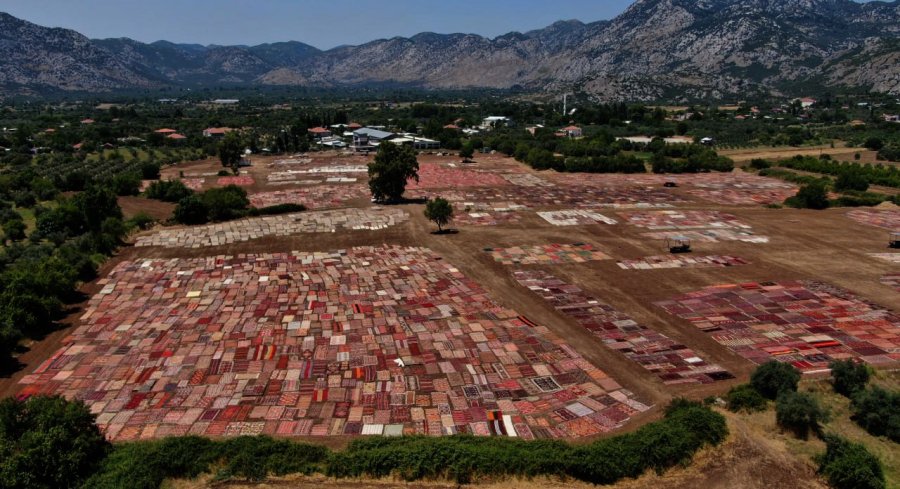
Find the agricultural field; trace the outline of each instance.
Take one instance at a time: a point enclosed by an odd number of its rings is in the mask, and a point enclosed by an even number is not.
[[[900,211],[893,208],[811,211],[767,206],[797,192],[796,185],[742,171],[685,175],[611,175],[538,172],[502,155],[477,155],[470,164],[455,156],[420,155],[420,181],[408,187],[406,203],[382,206],[369,200],[366,166],[373,157],[322,152],[283,157],[258,157],[238,175],[218,176],[222,165],[211,159],[164,167],[162,177],[203,191],[238,184],[255,207],[300,203],[309,210],[191,226],[169,224],[137,232],[85,289],[91,297],[67,321],[67,329],[37,342],[19,358],[26,368],[0,383],[3,395],[59,394],[86,402],[106,437],[118,442],[194,434],[218,439],[261,434],[344,446],[358,437],[471,434],[482,437],[592,441],[632,431],[663,417],[664,407],[677,396],[700,400],[745,383],[756,366],[771,359],[797,366],[810,381],[822,375],[832,359],[858,358],[882,372],[900,364],[900,317],[893,309],[898,302],[898,262],[887,246],[887,231],[900,222]],[[445,197],[456,211],[450,233],[441,233],[423,216],[424,198]],[[690,238],[692,254],[668,254],[667,238]],[[139,210],[142,197],[129,197],[129,209]],[[172,213],[171,206],[154,209],[155,214]]]

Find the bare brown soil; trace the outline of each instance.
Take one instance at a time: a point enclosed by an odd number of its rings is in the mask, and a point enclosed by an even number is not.
[[[133,217],[140,213],[144,213],[160,221],[164,221],[172,217],[175,208],[175,204],[139,197],[128,196],[118,197],[118,202],[126,219]]]

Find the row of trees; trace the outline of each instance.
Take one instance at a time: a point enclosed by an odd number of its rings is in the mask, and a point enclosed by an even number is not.
[[[798,156],[778,163],[783,167],[798,170],[842,177],[847,181],[852,181],[854,187],[861,187],[863,183],[882,186],[900,188],[900,168],[890,165],[875,165],[832,161],[828,159],[805,156]],[[865,188],[854,188],[858,190],[865,190]]]

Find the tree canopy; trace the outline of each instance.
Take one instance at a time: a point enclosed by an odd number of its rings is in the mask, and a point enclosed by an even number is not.
[[[426,218],[438,225],[439,232],[443,232],[443,227],[451,221],[454,211],[450,202],[445,199],[439,197],[429,201],[426,205],[424,212]]]
[[[418,175],[419,165],[412,147],[385,142],[379,145],[374,161],[368,165],[369,185],[373,198],[379,201],[396,202],[402,199],[408,180],[413,179],[418,183]]]
[[[110,449],[110,445],[95,424],[95,418],[83,403],[68,401],[60,397],[39,397],[30,398],[24,402],[9,398],[0,401],[0,487],[31,489],[76,488],[96,470]]]
[[[801,376],[800,372],[796,368],[789,364],[775,361],[771,361],[760,366],[752,373],[750,382],[754,389],[768,399],[773,399],[777,398],[779,394],[786,391],[795,392]]]

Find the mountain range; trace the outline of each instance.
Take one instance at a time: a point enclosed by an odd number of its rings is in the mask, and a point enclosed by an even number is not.
[[[410,38],[397,37],[323,51],[297,41],[249,46],[205,46],[161,41],[148,44],[125,38],[92,40],[72,30],[42,27],[0,12],[0,86],[6,94],[38,94],[46,92],[108,92],[122,90],[233,85],[276,85],[326,87],[391,84],[430,89],[519,88],[536,92],[583,92],[604,100],[640,100],[745,96],[752,94],[796,94],[805,90],[847,88],[900,94],[900,1],[859,3],[848,0],[638,0],[616,19],[598,22],[561,21],[541,30],[511,33],[491,39],[477,35],[421,33]]]

